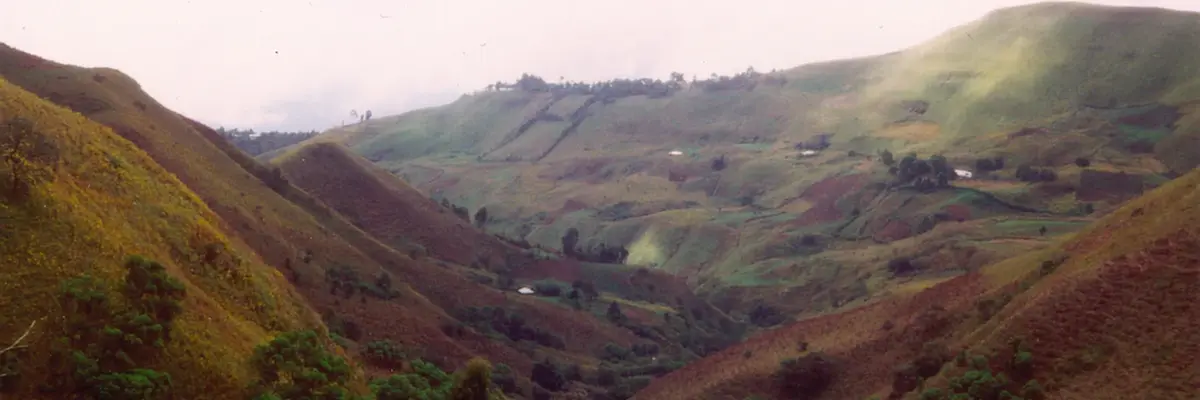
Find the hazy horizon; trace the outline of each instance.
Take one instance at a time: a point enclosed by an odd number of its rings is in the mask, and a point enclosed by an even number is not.
[[[1026,0],[924,0],[916,2],[885,0],[839,1],[805,7],[794,1],[735,2],[665,0],[649,3],[622,0],[583,5],[537,0],[503,2],[461,0],[391,2],[372,0],[346,1],[223,0],[197,1],[110,0],[106,2],[31,0],[9,5],[0,19],[0,41],[54,61],[90,67],[112,67],[131,75],[146,91],[172,109],[211,125],[262,130],[324,130],[350,119],[349,110],[371,110],[378,117],[445,103],[499,80],[510,82],[526,71],[553,81],[560,79],[594,81],[623,77],[665,78],[672,70],[701,77],[739,72],[751,66],[759,70],[784,69],[815,62],[900,51],[995,9],[1039,2]],[[1086,3],[1154,7],[1200,11],[1200,0],[1106,0]]]

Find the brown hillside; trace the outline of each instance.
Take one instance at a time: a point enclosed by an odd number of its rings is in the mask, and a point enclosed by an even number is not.
[[[132,79],[112,69],[87,69],[50,62],[7,46],[0,46],[0,75],[27,90],[111,127],[115,132],[137,145],[199,196],[221,218],[221,226],[241,239],[267,263],[285,272],[316,311],[358,324],[362,330],[361,341],[388,338],[407,345],[423,347],[431,359],[445,367],[456,366],[477,352],[520,371],[530,367],[527,358],[510,349],[498,346],[479,335],[454,340],[443,334],[439,326],[452,320],[447,313],[397,278],[400,297],[390,301],[348,301],[332,295],[324,278],[326,270],[341,266],[349,267],[366,280],[413,262],[410,258],[384,245],[285,182],[273,181],[276,191],[267,185],[271,178],[267,170],[215,134],[165,108],[144,93]],[[306,253],[313,255],[308,263],[301,261]]]
[[[891,393],[895,366],[914,360],[924,344],[937,341],[987,357],[991,368],[1015,376],[1010,366],[1012,339],[1020,339],[1034,360],[1030,378],[1040,381],[1050,399],[1191,399],[1200,384],[1200,366],[1191,361],[1200,344],[1194,321],[1200,320],[1200,295],[1193,289],[1200,281],[1200,228],[1200,171],[1194,171],[1120,208],[1055,248],[1013,258],[971,274],[945,281],[921,292],[837,314],[812,318],[762,335],[668,375],[638,393],[637,399],[695,399],[777,395],[779,386],[772,376],[782,360],[803,354],[797,343],[806,342],[808,351],[821,351],[842,361],[837,379],[821,399],[859,399],[873,395],[896,398],[904,393]],[[949,362],[940,375],[927,380],[925,388],[946,387],[947,378],[962,373],[963,368]],[[986,303],[1001,306],[993,315],[980,315]]]
[[[416,240],[437,258],[463,264],[519,269],[532,263],[531,257],[491,236],[481,232],[395,177],[382,171],[336,144],[313,144],[305,147],[276,161],[290,180],[348,218],[368,232],[385,241]],[[635,338],[627,331],[604,323],[594,317],[541,301],[515,295],[511,296],[492,288],[479,285],[452,270],[424,261],[420,263],[407,263],[401,266],[405,280],[445,309],[452,310],[468,306],[512,306],[524,315],[528,320],[562,335],[567,342],[568,350],[588,355],[609,341],[627,346]]]
[[[362,229],[387,243],[419,243],[430,256],[464,265],[499,265],[503,263],[522,263],[520,250],[476,229],[470,224],[389,173],[380,169],[361,157],[353,154],[340,145],[332,143],[315,143],[274,161],[296,185],[339,212]]]

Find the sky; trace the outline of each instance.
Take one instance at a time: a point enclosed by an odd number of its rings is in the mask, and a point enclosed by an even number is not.
[[[265,130],[323,130],[351,120],[350,110],[370,110],[377,117],[445,103],[497,81],[512,81],[526,71],[555,82],[559,79],[595,81],[626,77],[667,78],[671,71],[683,72],[687,77],[737,73],[751,66],[760,71],[789,68],[812,62],[885,53],[917,44],[999,8],[1036,2],[1025,0],[603,0],[157,0],[0,0],[0,42],[54,61],[90,67],[111,67],[133,76],[147,92],[168,107],[210,125]],[[1200,0],[1096,0],[1096,4],[1147,6],[1200,11]]]

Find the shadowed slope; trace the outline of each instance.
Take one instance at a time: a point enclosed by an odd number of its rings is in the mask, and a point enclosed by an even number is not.
[[[321,143],[306,146],[279,159],[273,160],[295,184],[341,213],[369,233],[388,243],[418,243],[432,257],[465,265],[481,264],[498,266],[510,262],[516,265],[530,259],[518,249],[501,242],[496,238],[479,231],[469,223],[385,171],[350,153],[342,146],[330,143]]]
[[[414,241],[420,243],[433,258],[451,261],[464,266],[486,267],[498,270],[522,270],[531,266],[533,258],[522,251],[476,229],[395,177],[382,171],[336,144],[312,144],[304,147],[276,161],[289,179],[377,237],[390,241]],[[586,355],[610,342],[627,345],[635,339],[628,331],[602,322],[596,318],[524,296],[509,296],[498,290],[471,282],[468,278],[424,258],[422,268],[408,268],[403,275],[417,288],[448,311],[471,306],[513,307],[531,321],[563,336],[569,350]]]

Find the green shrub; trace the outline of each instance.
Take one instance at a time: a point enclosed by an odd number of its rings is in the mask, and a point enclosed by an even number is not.
[[[509,366],[503,363],[496,363],[494,367],[491,377],[493,385],[507,393],[515,393],[519,391],[516,382],[516,378]]]
[[[285,332],[264,344],[257,346],[251,359],[251,363],[259,373],[259,381],[256,386],[257,396],[268,395],[277,396],[281,399],[344,398],[350,393],[345,386],[350,377],[350,369],[345,359],[330,353],[321,342],[316,332],[309,330]]]
[[[103,283],[87,275],[63,281],[58,298],[67,314],[64,335],[57,340],[51,362],[55,375],[56,388],[83,398],[114,399],[156,399],[170,396],[171,377],[167,374],[143,366],[153,361],[169,339],[174,320],[183,310],[181,302],[186,296],[186,290],[182,283],[166,273],[165,267],[154,261],[136,255],[128,258],[125,264],[127,272],[122,293],[128,302],[129,309],[119,312],[113,310]]]
[[[402,366],[406,356],[400,346],[393,342],[388,340],[378,340],[367,343],[364,358],[370,363],[377,366],[385,368],[396,368]]]

